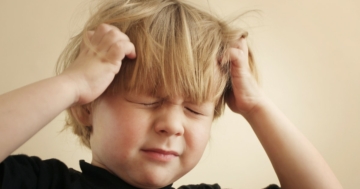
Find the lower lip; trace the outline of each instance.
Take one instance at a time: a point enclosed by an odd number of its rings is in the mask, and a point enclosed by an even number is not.
[[[157,152],[151,151],[143,151],[146,156],[151,159],[157,161],[164,162],[168,162],[176,158],[178,156],[171,154],[165,154]]]

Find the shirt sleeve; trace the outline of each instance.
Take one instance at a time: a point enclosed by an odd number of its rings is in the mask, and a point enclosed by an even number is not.
[[[68,169],[66,165],[60,161],[55,159],[51,159],[42,161],[39,157],[31,157],[24,155],[15,155],[7,157],[0,165],[0,176],[2,180],[0,189],[15,189],[19,188],[24,189],[31,189],[54,188],[64,188],[69,181]]]

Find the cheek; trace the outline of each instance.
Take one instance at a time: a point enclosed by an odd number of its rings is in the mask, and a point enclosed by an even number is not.
[[[186,131],[185,129],[185,133],[186,153],[183,157],[181,163],[184,170],[183,174],[185,174],[189,171],[195,167],[200,160],[204,152],[210,137],[211,122],[209,123],[205,123],[198,125],[192,125],[192,127],[188,127]]]
[[[143,120],[134,114],[125,114],[121,112],[116,114],[111,116],[112,117],[108,116],[105,121],[106,121],[107,125],[104,125],[102,129],[106,130],[106,137],[108,137],[112,140],[118,144],[121,144],[126,143],[123,145],[128,145],[132,143],[132,141],[135,141],[139,139],[139,134],[140,136],[142,132],[141,132],[144,128],[145,124]]]
[[[126,142],[128,138],[131,139],[133,134],[135,134],[132,130],[134,124],[129,124],[133,122],[132,116],[127,115],[120,111],[115,111],[110,108],[104,109],[106,108],[100,110],[94,114],[93,121],[93,126],[94,128],[92,137],[98,142],[105,146],[122,145],[122,141]]]
[[[193,153],[197,153],[196,154],[201,156],[206,147],[207,144],[210,138],[211,125],[211,121],[208,121],[203,123],[187,129],[187,134],[185,139],[189,148],[192,149]]]

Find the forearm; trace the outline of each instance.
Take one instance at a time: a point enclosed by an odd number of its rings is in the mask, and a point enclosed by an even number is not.
[[[270,159],[273,166],[280,181],[282,188],[287,189],[340,189],[342,187],[333,173],[322,157],[313,146],[281,112],[277,107],[268,100],[264,100],[263,104],[245,117],[249,122],[260,141]]]
[[[60,113],[74,103],[76,99],[76,93],[71,85],[71,80],[61,76],[57,76],[37,82],[33,84],[23,87],[0,96],[0,162],[2,161],[15,150],[24,143]]]

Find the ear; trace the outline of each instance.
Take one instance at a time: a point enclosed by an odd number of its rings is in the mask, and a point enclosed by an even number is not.
[[[70,108],[71,112],[71,113],[77,121],[78,122],[85,126],[92,126],[92,109],[91,104],[88,104],[80,106],[75,106]]]

